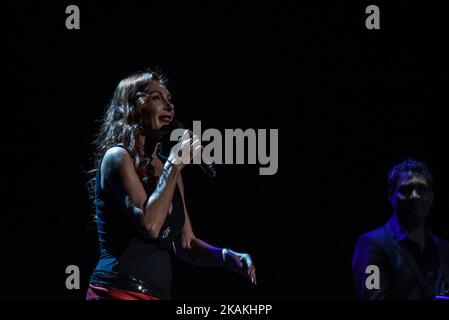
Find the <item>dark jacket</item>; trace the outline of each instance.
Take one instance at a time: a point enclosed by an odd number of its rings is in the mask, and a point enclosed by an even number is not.
[[[373,231],[363,234],[358,240],[355,248],[352,266],[357,298],[370,300],[385,299],[431,299],[435,296],[441,294],[440,290],[447,290],[449,282],[449,243],[434,235],[428,229],[424,260],[413,250],[413,245],[408,237],[408,232],[399,222],[395,214],[387,223],[387,224]],[[379,269],[380,278],[379,289],[366,289],[366,279],[371,273],[365,273],[368,265],[376,265]]]

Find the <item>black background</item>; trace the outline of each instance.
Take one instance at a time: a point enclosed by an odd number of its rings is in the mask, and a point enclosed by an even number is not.
[[[394,6],[381,3],[317,3],[313,5],[277,1],[246,3],[225,1],[187,1],[178,3],[166,1],[86,2],[7,2],[3,4],[7,23],[4,77],[8,85],[3,96],[2,192],[3,200],[1,231],[2,242],[0,299],[84,299],[88,279],[97,259],[96,232],[86,231],[90,213],[85,172],[91,168],[91,141],[98,128],[97,123],[119,80],[133,72],[158,65],[169,75],[178,119],[186,123],[201,119],[203,128],[254,128],[279,129],[279,170],[275,176],[258,176],[258,165],[218,165],[219,176],[211,181],[195,167],[185,168],[186,199],[196,236],[213,244],[252,253],[257,268],[258,284],[255,288],[237,275],[224,270],[193,267],[177,261],[175,267],[173,297],[179,299],[271,298],[276,299],[353,299],[351,260],[356,238],[362,233],[384,224],[391,214],[387,198],[386,175],[391,166],[410,156],[426,162],[434,172],[436,198],[432,215],[433,230],[449,241],[449,172],[447,148],[448,64],[447,35],[448,5],[440,1],[415,3],[396,1]],[[82,289],[69,291],[65,287],[65,267],[72,263],[81,268]],[[81,30],[66,30],[65,7],[77,3],[81,12]],[[378,4],[381,12],[381,30],[367,30],[365,9],[368,4]]]

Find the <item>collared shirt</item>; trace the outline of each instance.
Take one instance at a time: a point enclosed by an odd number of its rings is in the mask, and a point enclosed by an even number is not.
[[[438,250],[435,244],[432,232],[431,232],[430,228],[426,227],[424,233],[425,235],[424,246],[421,250],[421,246],[416,241],[411,238],[410,233],[400,222],[396,214],[394,214],[388,223],[394,239],[400,245],[401,249],[407,252],[413,259],[420,271],[425,282],[425,285],[431,289],[434,296],[440,295],[444,292],[449,289],[449,285],[445,282],[442,269],[440,265]]]

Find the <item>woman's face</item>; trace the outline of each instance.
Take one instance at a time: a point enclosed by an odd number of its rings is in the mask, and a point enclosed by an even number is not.
[[[171,101],[171,95],[167,88],[158,81],[152,79],[144,91],[138,107],[141,113],[143,120],[144,129],[148,129],[152,132],[159,132],[162,127],[171,123],[174,116],[174,106]]]

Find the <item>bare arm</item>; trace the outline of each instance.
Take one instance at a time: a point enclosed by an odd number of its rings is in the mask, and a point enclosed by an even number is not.
[[[115,147],[108,150],[103,159],[101,169],[102,185],[107,186],[117,198],[121,204],[134,221],[144,227],[150,237],[156,239],[162,226],[165,221],[168,214],[169,208],[176,185],[176,182],[180,172],[180,168],[167,161],[165,165],[155,191],[148,197],[134,167],[134,163],[127,151],[122,148]]]
[[[135,170],[134,163],[127,151],[119,147],[114,147],[108,150],[105,155],[102,162],[101,168],[102,186],[107,185],[108,187],[117,198],[122,206],[136,226],[138,230],[144,227],[148,236],[153,239],[157,239],[160,231],[167,217],[169,209],[180,171],[187,165],[192,158],[199,154],[200,144],[198,137],[187,138],[187,129],[185,133],[186,138],[174,146],[171,151],[168,159],[165,164],[156,188],[154,192],[148,197],[140,180]]]

